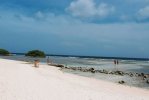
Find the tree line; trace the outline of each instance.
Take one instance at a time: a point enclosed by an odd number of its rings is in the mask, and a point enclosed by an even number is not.
[[[32,51],[27,51],[29,52],[25,53],[25,56],[34,57],[40,57],[45,58],[46,56],[44,52],[40,50],[30,50]],[[0,49],[0,55],[3,56],[10,56],[11,54],[8,50],[2,49]]]

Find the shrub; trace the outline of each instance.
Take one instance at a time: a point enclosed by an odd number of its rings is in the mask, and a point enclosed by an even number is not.
[[[25,54],[25,56],[36,57],[45,57],[46,56],[44,52],[39,50],[31,50],[33,51],[29,51],[29,52]]]
[[[0,49],[0,55],[5,56],[9,56],[10,55],[9,51],[8,51],[4,49]]]

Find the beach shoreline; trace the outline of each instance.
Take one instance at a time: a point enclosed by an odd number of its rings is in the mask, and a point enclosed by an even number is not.
[[[45,64],[40,64],[39,68],[37,68],[33,67],[33,64],[30,64],[26,62],[2,59],[0,57],[0,100],[50,100],[101,100],[149,100],[149,90],[133,87],[117,84],[110,82],[105,81],[92,78],[85,77],[72,74],[68,73],[65,73],[58,68],[53,66],[49,66]]]

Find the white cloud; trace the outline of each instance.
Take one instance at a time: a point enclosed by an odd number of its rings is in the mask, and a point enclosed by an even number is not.
[[[141,20],[148,19],[149,17],[149,6],[147,6],[143,8],[138,11],[137,15],[139,20]]]
[[[114,6],[109,6],[108,4],[102,3],[98,6],[96,13],[97,11],[97,15],[100,16],[107,16],[115,11],[115,10]]]
[[[96,10],[95,6],[95,2],[94,4],[93,0],[79,0],[71,2],[70,6],[66,9],[74,16],[85,17],[89,17],[94,15],[95,13],[95,8]]]
[[[141,3],[145,2],[149,2],[149,0],[124,0],[127,2],[133,2],[131,3],[138,2],[143,2]]]
[[[39,12],[35,13],[35,17],[39,18],[40,19],[46,17],[44,15],[41,11],[37,11]]]
[[[115,10],[114,6],[111,6],[105,3],[95,4],[97,3],[93,0],[76,0],[72,2],[71,2],[70,6],[67,8],[65,9],[74,16],[77,17],[87,17],[85,18],[92,17],[105,17],[114,12]]]

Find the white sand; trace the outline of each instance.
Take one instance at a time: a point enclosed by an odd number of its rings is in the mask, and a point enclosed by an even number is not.
[[[55,67],[44,65],[40,65],[40,68],[34,68],[32,64],[26,64],[25,62],[8,60],[0,59],[0,100],[149,100],[149,90],[147,90],[131,87],[121,85],[103,81],[85,77],[77,76],[72,74],[64,73],[57,68]]]

